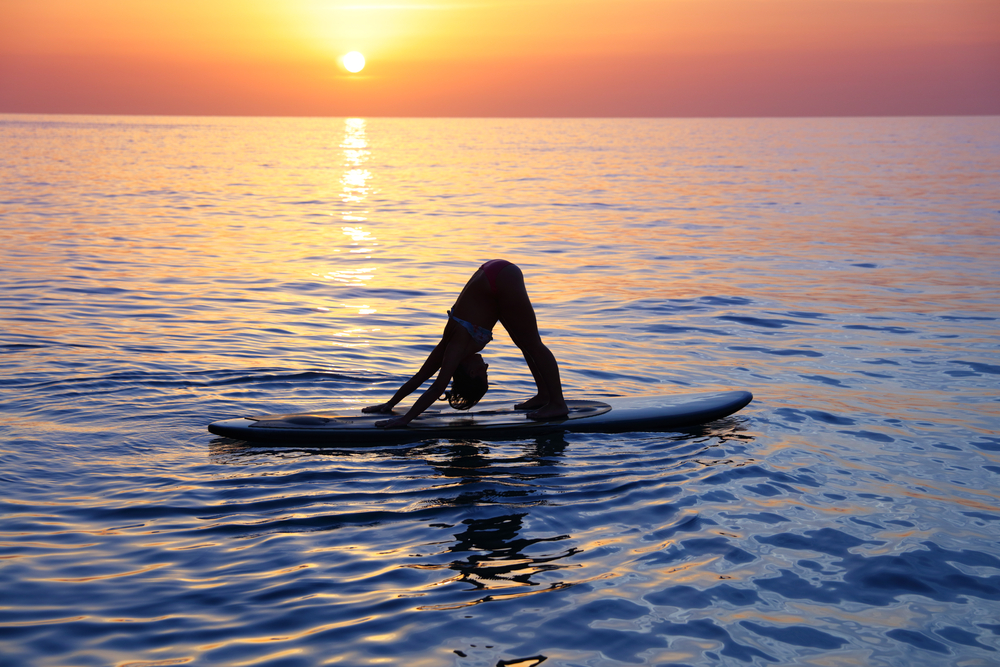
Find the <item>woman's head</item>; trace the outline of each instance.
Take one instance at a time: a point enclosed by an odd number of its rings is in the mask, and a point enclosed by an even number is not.
[[[488,390],[488,381],[487,370],[488,366],[479,354],[474,354],[465,359],[456,369],[452,380],[451,391],[446,394],[452,408],[459,410],[468,410],[479,402]]]

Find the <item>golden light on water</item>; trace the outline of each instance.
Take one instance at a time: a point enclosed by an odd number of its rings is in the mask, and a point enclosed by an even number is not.
[[[343,56],[342,61],[343,65],[349,72],[354,73],[360,72],[365,67],[365,57],[360,52],[352,51]]]
[[[343,171],[340,178],[341,191],[339,195],[342,207],[330,215],[339,215],[344,224],[340,228],[341,233],[352,241],[346,253],[370,258],[373,247],[378,245],[377,240],[365,227],[368,217],[366,203],[369,193],[368,181],[372,178],[372,173],[364,166],[371,156],[366,134],[366,120],[361,118],[345,118],[344,123],[344,133],[341,143]],[[374,265],[356,266],[341,257],[322,278],[345,286],[366,287],[377,269]],[[332,341],[333,345],[339,347],[366,347],[370,344],[364,336],[379,329],[350,328],[333,335],[341,340]],[[378,313],[377,309],[362,301],[339,304],[341,308],[354,311],[363,316]],[[341,59],[346,69],[350,69],[352,65],[348,54]],[[359,71],[364,65],[364,58],[360,53],[352,52],[360,58]]]

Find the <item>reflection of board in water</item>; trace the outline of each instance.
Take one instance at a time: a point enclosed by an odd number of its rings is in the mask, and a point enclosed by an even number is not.
[[[713,421],[740,410],[752,400],[752,394],[745,391],[705,393],[567,401],[571,411],[567,418],[547,421],[527,420],[527,411],[514,410],[496,402],[484,402],[472,411],[428,410],[405,428],[383,429],[375,426],[376,422],[388,417],[384,414],[366,414],[359,411],[301,413],[232,419],[214,422],[207,428],[214,434],[246,441],[264,441],[274,444],[300,445],[304,443],[338,445],[397,442],[439,438],[472,438],[497,440],[532,436],[554,432],[587,432],[608,433],[642,431],[664,431]]]

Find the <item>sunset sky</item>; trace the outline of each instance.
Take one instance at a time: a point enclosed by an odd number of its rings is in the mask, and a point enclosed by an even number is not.
[[[237,115],[383,116],[771,116],[1000,114],[1000,0],[375,0],[0,0],[0,112]],[[343,54],[359,50],[368,64],[354,75],[342,67]]]

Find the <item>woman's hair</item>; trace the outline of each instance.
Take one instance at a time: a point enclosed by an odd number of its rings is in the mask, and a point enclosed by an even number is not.
[[[484,377],[472,377],[461,363],[455,370],[450,391],[444,393],[452,408],[459,410],[468,410],[478,403],[488,390],[488,382]]]

